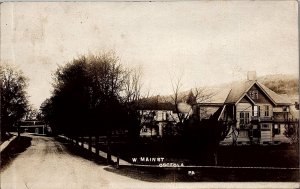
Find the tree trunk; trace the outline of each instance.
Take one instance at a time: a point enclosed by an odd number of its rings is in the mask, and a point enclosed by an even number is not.
[[[17,130],[18,136],[17,136],[20,140],[20,126],[21,125],[17,124]]]
[[[214,153],[214,165],[217,166],[218,162],[218,155],[216,150]]]

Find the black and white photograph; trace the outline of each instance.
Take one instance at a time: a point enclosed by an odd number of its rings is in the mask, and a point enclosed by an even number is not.
[[[119,189],[150,188],[299,188],[300,175],[299,160],[299,56],[298,1],[293,0],[281,1],[233,1],[211,0],[129,1],[12,2],[0,2],[0,35],[1,131],[0,150],[1,158],[0,189],[83,189],[114,188]]]

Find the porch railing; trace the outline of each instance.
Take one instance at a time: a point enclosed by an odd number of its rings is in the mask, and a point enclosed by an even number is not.
[[[251,121],[266,122],[266,121],[279,122],[297,122],[300,120],[293,118],[276,118],[272,116],[268,117],[267,117],[251,116]]]
[[[253,121],[257,121],[261,122],[266,121],[273,121],[274,120],[272,116],[266,117],[252,116],[251,119]]]

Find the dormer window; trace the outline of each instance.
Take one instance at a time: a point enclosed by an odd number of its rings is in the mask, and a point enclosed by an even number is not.
[[[250,90],[249,92],[249,96],[253,99],[258,99],[258,90]]]

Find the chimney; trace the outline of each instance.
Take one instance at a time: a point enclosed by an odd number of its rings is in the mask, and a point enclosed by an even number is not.
[[[248,71],[247,76],[247,80],[249,81],[253,81],[257,80],[256,75],[256,71]]]

